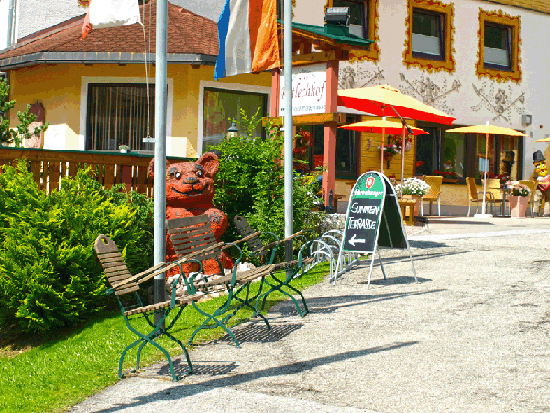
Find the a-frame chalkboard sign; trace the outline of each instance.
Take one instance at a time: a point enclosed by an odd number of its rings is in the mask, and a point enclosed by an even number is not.
[[[379,247],[407,249],[410,255],[414,279],[417,280],[411,251],[406,235],[406,231],[401,216],[395,190],[385,175],[375,171],[365,173],[359,177],[351,192],[346,217],[346,223],[338,258],[337,269],[339,268],[342,252],[368,253],[372,255],[368,280],[369,287],[377,246],[381,268],[385,279],[386,277],[381,258]],[[336,271],[332,281],[336,280],[337,274]]]

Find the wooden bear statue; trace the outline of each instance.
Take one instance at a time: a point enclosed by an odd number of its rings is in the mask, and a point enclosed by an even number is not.
[[[228,226],[228,220],[224,212],[214,207],[212,202],[214,194],[214,183],[213,179],[219,168],[218,156],[211,152],[206,152],[195,162],[184,162],[171,164],[167,162],[166,169],[166,219],[194,216],[205,214],[209,216],[216,239],[220,241]],[[203,262],[204,274],[212,274],[219,273],[219,266],[215,260],[207,260]],[[177,257],[167,234],[166,245],[166,262],[175,261]],[[224,268],[232,268],[233,263],[229,256],[223,251],[221,261]],[[154,177],[154,159],[148,166],[148,175]],[[184,272],[196,271],[199,267],[189,265],[183,266]]]

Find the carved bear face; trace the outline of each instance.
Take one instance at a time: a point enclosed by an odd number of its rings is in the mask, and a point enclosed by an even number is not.
[[[218,158],[213,152],[207,152],[200,157],[197,162],[185,162],[170,164],[167,161],[166,170],[166,200],[167,206],[193,206],[195,207],[211,205],[214,194],[214,183],[213,179],[219,168],[219,163]],[[148,172],[149,176],[154,177],[154,159],[149,165]]]

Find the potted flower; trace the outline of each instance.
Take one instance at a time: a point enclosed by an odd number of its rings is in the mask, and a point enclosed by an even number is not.
[[[530,189],[526,186],[522,184],[517,183],[511,187],[510,204],[511,218],[525,218],[530,195],[531,195]]]
[[[414,177],[406,179],[402,185],[400,184],[396,186],[396,192],[402,194],[403,198],[415,199],[416,202],[414,211],[415,215],[419,215],[422,198],[430,188],[430,185],[420,179]]]
[[[396,144],[390,144],[386,146],[384,146],[383,158],[387,163],[387,168],[391,167],[390,166],[390,163],[393,158],[393,156],[401,152],[399,150]],[[377,148],[380,150],[383,148],[379,147]]]
[[[121,153],[127,153],[129,150],[129,146],[127,145],[119,145],[119,149]]]

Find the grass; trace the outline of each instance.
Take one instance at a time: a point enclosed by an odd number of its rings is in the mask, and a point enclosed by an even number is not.
[[[118,361],[122,350],[136,338],[126,327],[120,311],[103,314],[90,321],[78,330],[42,344],[23,353],[9,358],[0,351],[0,411],[4,413],[24,413],[59,412],[65,410],[89,396],[117,382]],[[193,331],[205,319],[191,307],[186,307],[183,312],[172,333],[185,344]],[[328,272],[328,264],[322,263],[293,282],[293,286],[301,290],[322,280]],[[151,346],[146,346],[142,354],[142,367],[166,358]],[[214,330],[203,330],[197,335],[196,340],[209,340],[221,337],[224,332],[219,328]],[[182,349],[170,340],[162,338],[159,342],[173,355],[179,355]],[[266,307],[270,307],[286,298],[281,293],[273,293],[269,297]],[[251,311],[241,310],[233,319],[233,325],[251,317]],[[218,297],[201,304],[211,310],[220,305],[225,297]],[[136,351],[131,351],[127,354],[124,371],[134,366]],[[139,319],[136,324],[145,326],[145,320]],[[193,362],[193,352],[190,355]]]

